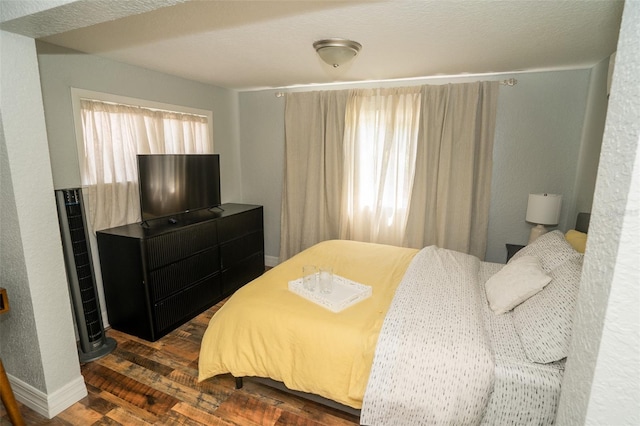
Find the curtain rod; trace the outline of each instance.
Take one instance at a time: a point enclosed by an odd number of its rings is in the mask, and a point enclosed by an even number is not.
[[[502,80],[498,83],[501,85],[509,86],[510,87],[515,86],[518,82],[518,80],[514,78],[510,78],[508,79]],[[277,92],[276,91],[275,96],[279,98],[285,96],[285,92]]]

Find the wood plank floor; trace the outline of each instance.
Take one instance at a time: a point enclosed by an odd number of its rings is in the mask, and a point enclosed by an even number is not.
[[[89,395],[52,419],[46,419],[20,403],[19,407],[27,425],[277,425],[358,425],[357,417],[260,384],[247,381],[242,389],[236,391],[234,378],[229,375],[221,376],[197,383],[198,353],[202,336],[211,317],[225,302],[221,302],[156,342],[150,342],[113,330],[108,330],[107,335],[117,340],[117,348],[110,354],[96,361],[81,365]],[[0,405],[0,425],[10,425],[4,406]]]

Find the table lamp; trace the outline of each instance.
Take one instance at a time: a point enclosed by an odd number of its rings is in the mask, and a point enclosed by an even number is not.
[[[557,225],[559,221],[562,199],[562,195],[542,193],[540,194],[529,194],[526,216],[526,221],[538,225],[531,229],[529,244],[533,242],[534,240],[548,231],[544,225]]]

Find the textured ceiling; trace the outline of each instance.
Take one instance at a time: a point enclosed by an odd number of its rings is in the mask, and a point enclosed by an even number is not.
[[[478,0],[366,1],[234,1],[126,0],[84,0],[42,12],[30,35],[51,43],[178,76],[219,86],[241,90],[348,81],[380,80],[432,76],[576,68],[591,66],[615,52],[623,5],[621,1],[570,0],[566,1],[515,0],[497,1]],[[321,62],[312,47],[313,41],[332,37],[348,38],[360,42],[364,48],[351,63],[336,70]],[[38,14],[2,23],[3,29],[17,32]]]

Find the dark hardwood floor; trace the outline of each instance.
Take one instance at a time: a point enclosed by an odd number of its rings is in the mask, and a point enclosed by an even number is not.
[[[117,348],[110,354],[96,361],[82,365],[81,369],[88,391],[88,396],[50,420],[19,403],[20,410],[27,425],[297,425],[358,425],[358,418],[342,412],[260,384],[247,381],[242,389],[236,391],[234,378],[229,375],[221,376],[197,383],[198,353],[202,336],[211,317],[224,302],[221,302],[156,342],[150,342],[113,330],[106,333],[117,341]],[[5,409],[0,403],[0,425],[10,425]]]

